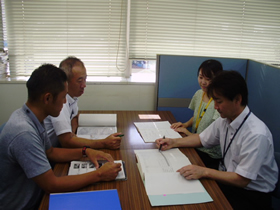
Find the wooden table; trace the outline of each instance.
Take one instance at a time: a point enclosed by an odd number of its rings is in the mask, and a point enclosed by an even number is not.
[[[80,111],[80,113],[117,113],[117,124],[118,132],[124,133],[124,137],[122,137],[122,142],[119,150],[111,150],[103,149],[102,151],[110,153],[114,159],[125,161],[126,170],[128,179],[124,181],[116,181],[95,183],[77,191],[90,191],[94,190],[117,189],[121,204],[123,210],[141,209],[145,210],[150,209],[158,210],[156,209],[177,209],[175,210],[184,209],[232,209],[232,208],[215,181],[206,179],[200,179],[201,182],[213,200],[213,202],[197,204],[177,205],[172,206],[152,207],[150,203],[147,195],[137,167],[134,151],[136,149],[155,149],[156,147],[154,143],[145,143],[139,134],[133,123],[135,122],[164,121],[169,121],[170,123],[177,122],[171,112],[167,111]],[[188,157],[192,164],[203,166],[205,166],[193,148],[180,148],[181,151]],[[68,174],[69,163],[56,164],[54,171],[56,176],[64,176]],[[161,118],[160,120],[150,119],[140,120],[138,114],[158,114]],[[45,194],[41,202],[40,209],[48,209],[49,203],[49,195]]]

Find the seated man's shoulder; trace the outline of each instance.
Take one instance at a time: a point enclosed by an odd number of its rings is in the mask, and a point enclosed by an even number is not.
[[[270,133],[269,129],[265,123],[255,115],[253,114],[250,122],[248,126],[248,127],[253,130],[251,131],[254,132],[256,134],[265,134]]]

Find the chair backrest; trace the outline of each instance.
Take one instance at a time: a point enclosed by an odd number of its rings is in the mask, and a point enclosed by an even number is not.
[[[278,182],[277,182],[275,190],[274,190],[272,195],[277,198],[280,198],[280,172],[278,175]],[[280,170],[280,152],[276,152],[274,153],[276,162],[278,167],[278,170]]]

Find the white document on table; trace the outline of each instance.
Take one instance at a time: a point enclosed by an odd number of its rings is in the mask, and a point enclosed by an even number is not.
[[[96,167],[95,166],[92,162],[88,161],[71,161],[68,173],[68,175],[77,175],[86,173],[94,171],[96,171]],[[127,178],[126,173],[124,162],[121,160],[115,160],[114,163],[121,163],[121,170],[118,174],[116,178],[116,180],[123,180]],[[107,162],[108,161],[104,161],[100,160],[99,162],[98,160],[99,166],[99,167],[103,167],[101,166]]]
[[[158,121],[156,122],[134,122],[134,124],[145,142],[155,142],[156,139],[165,137],[166,138],[182,138],[182,137],[179,133],[175,131],[170,127],[172,125],[167,121]]]
[[[175,173],[171,173],[153,174],[147,173],[145,176],[145,183],[146,191],[148,195],[159,195],[178,194],[193,193],[204,192],[205,190],[201,184],[199,180],[186,180],[181,174],[177,172]]]
[[[77,130],[77,136],[82,138],[93,139],[103,139],[107,137],[112,134],[117,132],[117,115],[115,114],[80,114],[78,120],[79,118],[79,123],[78,121],[79,126]]]
[[[191,164],[189,160],[178,148],[174,148],[166,151],[159,151],[158,149],[154,149],[134,150],[136,157],[138,168],[144,184],[148,196],[150,200],[152,206],[171,205],[193,203],[200,203],[213,201],[199,180],[186,180],[177,170],[183,167]]]

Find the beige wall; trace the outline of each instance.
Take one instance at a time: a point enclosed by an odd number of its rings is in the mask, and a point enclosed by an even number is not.
[[[79,109],[82,110],[143,110],[145,111],[154,110],[155,104],[155,84],[123,83],[125,84],[109,83],[88,83],[84,94],[80,97],[79,102]],[[1,100],[0,119],[0,125],[8,120],[9,117],[14,110],[19,108],[26,102],[27,96],[27,90],[24,82],[17,82],[11,83],[5,82],[7,83],[0,83],[0,96]]]

